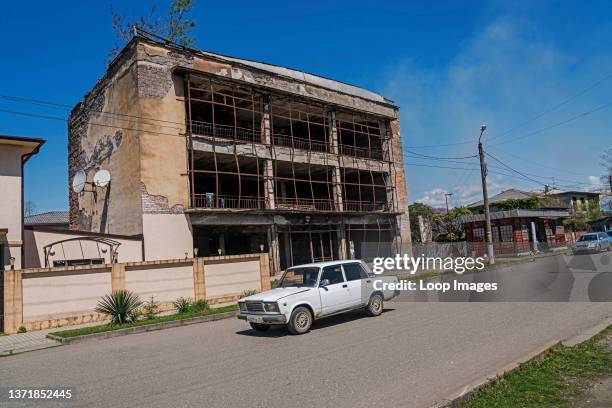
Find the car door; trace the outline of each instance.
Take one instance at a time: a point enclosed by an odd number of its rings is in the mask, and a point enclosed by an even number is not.
[[[351,298],[350,305],[353,307],[364,305],[368,302],[370,284],[368,275],[359,262],[353,262],[349,263],[345,263],[342,265],[347,282]]]
[[[346,308],[348,308],[351,300],[349,288],[344,276],[341,265],[338,264],[324,267],[321,272],[320,283],[327,279],[330,283],[324,287],[320,285],[318,289],[320,294],[322,315],[332,314]]]

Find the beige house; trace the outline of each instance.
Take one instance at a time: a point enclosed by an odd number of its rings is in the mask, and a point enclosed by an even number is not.
[[[23,169],[25,164],[30,157],[37,153],[45,141],[42,139],[3,135],[0,135],[0,256],[0,269],[7,269],[13,268],[18,269],[22,268],[23,250]]]

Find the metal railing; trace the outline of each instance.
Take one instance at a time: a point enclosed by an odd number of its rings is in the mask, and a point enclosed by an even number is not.
[[[354,200],[344,200],[343,203],[343,210],[350,212],[367,212],[384,211],[388,211],[388,207],[387,203],[383,202],[360,201]]]
[[[333,200],[329,199],[294,198],[282,198],[276,197],[276,205],[277,209],[285,209],[305,211],[336,211],[336,206]]]
[[[265,197],[249,196],[223,195],[217,195],[213,193],[206,193],[204,194],[194,194],[193,199],[194,203],[192,203],[193,208],[227,209],[266,209]]]
[[[250,142],[261,143],[261,131],[252,129],[217,124],[213,126],[211,123],[192,120],[191,123],[191,132],[195,135],[212,136],[218,138]]]
[[[314,151],[323,152],[329,152],[330,150],[329,144],[324,142],[306,139],[285,135],[273,134],[273,140],[275,145],[287,147],[292,147],[298,149]]]
[[[382,160],[383,157],[382,150],[378,149],[373,149],[363,148],[347,145],[340,144],[339,148],[342,155],[358,157],[372,159]]]

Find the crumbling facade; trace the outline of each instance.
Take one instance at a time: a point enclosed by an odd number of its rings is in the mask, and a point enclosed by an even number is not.
[[[70,194],[70,227],[117,234],[144,234],[145,259],[161,259],[196,255],[235,254],[269,251],[272,272],[305,262],[350,258],[369,258],[410,250],[410,237],[406,187],[397,106],[380,95],[353,86],[290,69],[183,48],[139,34],[124,49],[92,91],[72,111],[69,129],[69,179],[81,168],[91,177],[97,169],[108,169],[113,177],[109,186],[91,193]]]

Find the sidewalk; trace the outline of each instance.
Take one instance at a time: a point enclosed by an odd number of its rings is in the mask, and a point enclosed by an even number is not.
[[[0,357],[8,356],[25,352],[53,347],[59,346],[62,344],[46,337],[46,334],[68,328],[78,328],[101,324],[103,322],[94,322],[80,325],[65,326],[61,328],[53,328],[4,336],[0,336]]]

